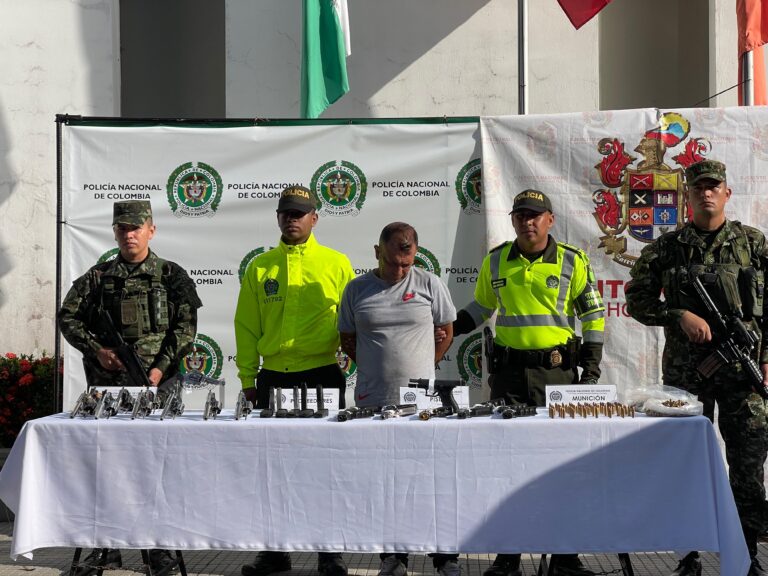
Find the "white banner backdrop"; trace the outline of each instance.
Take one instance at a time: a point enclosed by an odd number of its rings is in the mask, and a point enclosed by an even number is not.
[[[315,188],[324,201],[315,233],[320,242],[348,255],[358,275],[376,267],[373,247],[383,226],[392,221],[407,221],[417,229],[421,244],[417,262],[438,274],[448,285],[457,308],[471,300],[478,267],[485,252],[484,218],[481,213],[479,132],[477,122],[419,122],[328,125],[283,124],[260,126],[211,127],[145,126],[84,120],[62,125],[63,228],[62,233],[62,289],[65,294],[72,281],[100,259],[114,257],[116,246],[111,228],[112,203],[117,200],[150,199],[158,231],[150,246],[160,257],[182,264],[195,282],[204,305],[199,312],[196,353],[184,360],[193,366],[202,365],[207,375],[226,378],[222,404],[231,408],[241,385],[236,376],[233,318],[241,276],[251,258],[277,244],[279,237],[275,211],[280,190],[291,183]],[[480,397],[480,337],[476,334],[457,339],[442,362],[439,378],[466,378],[473,386],[473,397]],[[68,411],[85,384],[80,353],[64,343],[64,409]],[[197,391],[184,399],[188,408],[201,408],[206,394]],[[351,387],[355,383],[354,367],[341,357]]]
[[[764,190],[768,179],[768,109],[760,107],[719,109],[646,110],[481,118],[483,209],[487,219],[487,245],[494,246],[515,236],[508,216],[514,195],[527,188],[539,189],[551,197],[556,217],[553,236],[588,251],[607,309],[606,342],[601,383],[616,384],[620,391],[629,383],[636,386],[660,384],[660,361],[663,336],[661,328],[648,328],[631,319],[626,312],[624,287],[629,278],[629,269],[644,246],[665,231],[680,225],[688,218],[683,193],[682,169],[695,159],[703,157],[719,160],[727,164],[728,182],[734,193],[726,208],[727,217],[767,231],[768,198]]]

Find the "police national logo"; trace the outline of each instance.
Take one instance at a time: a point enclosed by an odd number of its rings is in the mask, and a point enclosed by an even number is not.
[[[217,342],[204,334],[198,333],[195,339],[193,350],[182,359],[179,367],[182,374],[190,372],[199,372],[208,377],[218,379],[221,374],[223,363],[223,354],[221,349]]]
[[[457,360],[458,368],[461,378],[473,387],[480,387],[482,382],[482,336],[479,332],[466,338],[459,347]]]
[[[427,249],[421,246],[418,246],[414,259],[414,265],[433,273],[437,276],[441,276],[441,270],[439,262],[433,253]]]
[[[346,379],[346,385],[348,388],[356,385],[356,377],[357,367],[355,362],[344,352],[338,347],[336,354],[336,360]]]
[[[661,115],[657,126],[645,132],[634,150],[645,158],[634,164],[638,158],[626,152],[624,142],[617,138],[604,138],[598,143],[597,150],[604,158],[595,166],[603,186],[591,193],[595,209],[593,216],[602,233],[599,246],[619,264],[631,267],[639,256],[629,253],[629,241],[649,244],[666,232],[682,227],[690,217],[685,197],[684,169],[695,162],[703,160],[710,149],[710,143],[702,138],[688,138],[691,128],[690,122],[679,113],[669,112]],[[676,165],[665,164],[665,155],[673,148],[677,153],[670,158]]]
[[[190,217],[213,216],[216,211],[221,200],[223,185],[221,177],[213,167],[201,162],[189,162],[177,167],[169,177],[167,183],[167,196],[171,209],[177,217],[185,216]]]
[[[105,262],[110,261],[115,259],[119,253],[119,248],[113,248],[104,253],[98,258],[97,263],[98,264]]]
[[[333,216],[355,216],[359,214],[366,199],[367,181],[363,172],[353,163],[342,160],[329,162],[319,167],[312,177],[310,187],[319,201],[319,212]]]
[[[481,159],[475,159],[464,165],[457,175],[455,182],[455,189],[462,209],[466,214],[479,213],[482,199]]]

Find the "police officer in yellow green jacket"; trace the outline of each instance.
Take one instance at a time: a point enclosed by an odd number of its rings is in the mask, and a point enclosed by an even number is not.
[[[492,398],[503,398],[507,401],[540,406],[545,404],[545,386],[549,384],[596,383],[600,376],[604,331],[604,306],[586,253],[570,245],[557,242],[549,233],[555,221],[551,200],[539,190],[525,190],[515,196],[511,216],[517,240],[497,246],[484,258],[475,290],[474,301],[458,313],[453,335],[468,333],[496,313],[494,349],[488,369]],[[591,574],[574,554],[553,556],[554,574],[561,576],[579,576]],[[519,576],[520,555],[499,555],[484,576]],[[576,317],[581,321],[581,339],[576,334]]]
[[[248,267],[242,281],[234,322],[236,339],[238,375],[247,396],[259,408],[267,408],[269,387],[291,388],[305,383],[312,389],[318,384],[326,388],[339,388],[340,407],[344,407],[346,380],[335,357],[340,343],[337,327],[339,306],[345,286],[355,276],[350,261],[345,255],[319,244],[312,232],[318,220],[317,202],[310,190],[301,186],[291,186],[282,191],[277,208],[277,220],[281,233],[280,245],[254,259]],[[242,566],[242,576],[263,576],[292,568],[289,555],[281,552],[260,552],[253,564]],[[323,576],[344,576],[348,573],[340,554],[319,553],[318,570]]]

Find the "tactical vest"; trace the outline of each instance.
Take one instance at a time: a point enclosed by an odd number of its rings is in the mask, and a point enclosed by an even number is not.
[[[154,274],[141,274],[136,276],[126,277],[111,274],[109,269],[102,273],[100,281],[100,301],[103,308],[109,312],[117,329],[126,341],[131,343],[153,334],[163,333],[168,329],[170,315],[168,293],[162,282],[162,273],[165,261],[158,258]]]
[[[705,318],[706,312],[692,285],[694,278],[699,278],[721,313],[741,315],[746,322],[762,316],[764,281],[764,270],[756,268],[758,256],[754,254],[747,235],[740,223],[732,223],[735,236],[706,252],[701,247],[674,240],[666,245],[666,254],[661,254],[662,281],[665,298],[671,307],[691,310]]]

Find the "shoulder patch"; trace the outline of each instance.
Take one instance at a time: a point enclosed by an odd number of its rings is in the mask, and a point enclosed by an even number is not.
[[[575,253],[582,257],[586,257],[586,252],[583,250],[579,248],[569,244],[562,242],[557,242],[558,246]]]

